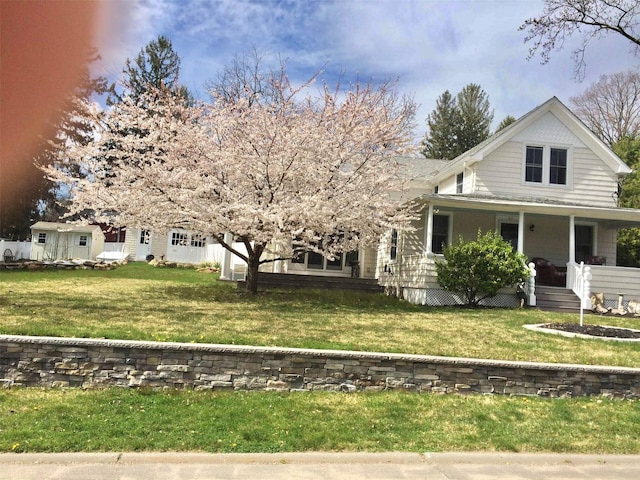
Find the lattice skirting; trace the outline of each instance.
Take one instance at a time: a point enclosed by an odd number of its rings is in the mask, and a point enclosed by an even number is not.
[[[441,289],[431,288],[403,288],[403,298],[411,303],[432,306],[444,306],[461,305],[466,304],[459,295]],[[511,308],[519,306],[519,302],[515,294],[504,293],[500,293],[495,297],[486,299],[480,303],[484,306]]]

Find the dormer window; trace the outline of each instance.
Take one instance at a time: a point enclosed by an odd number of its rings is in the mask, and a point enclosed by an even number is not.
[[[569,173],[570,169],[569,157],[570,159],[570,148],[554,147],[546,145],[526,145],[524,156],[524,168],[523,177],[524,183],[532,184],[560,186],[568,186],[570,177]]]

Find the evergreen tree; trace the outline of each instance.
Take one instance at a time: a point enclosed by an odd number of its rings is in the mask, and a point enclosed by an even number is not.
[[[466,86],[457,94],[457,109],[458,113],[457,118],[458,122],[456,126],[456,149],[454,157],[459,155],[474,147],[489,137],[490,133],[490,127],[494,115],[489,103],[488,96],[480,86],[472,83]]]
[[[152,41],[142,49],[134,60],[127,59],[123,70],[122,87],[123,91],[118,94],[115,83],[111,85],[107,102],[110,105],[121,102],[125,95],[129,95],[134,101],[138,101],[150,88],[167,89],[184,98],[187,102],[191,102],[191,95],[185,86],[179,84],[180,58],[174,50],[170,40],[163,36],[159,36],[156,40]]]
[[[489,129],[493,118],[493,111],[490,111],[490,106],[487,94],[481,87],[475,84],[469,84],[460,91],[454,99],[447,90],[440,96],[436,103],[436,109],[427,117],[428,131],[423,142],[425,147],[422,152],[427,158],[452,159],[472,148],[486,139],[490,133]]]
[[[456,139],[455,126],[457,123],[457,108],[455,99],[447,89],[436,101],[436,109],[427,116],[427,122],[429,129],[423,141],[424,149],[421,151],[426,158],[437,159],[450,159],[455,157],[451,154],[456,150]]]
[[[498,126],[496,130],[496,133],[502,130],[512,124],[516,122],[516,118],[510,115],[509,115],[503,119]]]

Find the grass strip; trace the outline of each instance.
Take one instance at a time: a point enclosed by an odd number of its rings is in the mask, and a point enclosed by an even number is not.
[[[96,390],[31,388],[0,391],[0,452],[139,451],[270,452],[321,451],[402,451],[412,452],[441,451],[487,451],[640,454],[640,402],[586,398],[554,400],[522,397],[417,395],[394,392],[372,394],[306,393],[179,391],[168,392],[118,389]]]
[[[323,290],[271,290],[254,297],[237,290],[235,285],[216,281],[217,276],[190,269],[169,269],[155,268],[143,263],[133,263],[111,271],[0,271],[0,333],[55,336],[234,344],[388,352],[514,360],[640,367],[640,342],[635,344],[566,338],[525,330],[522,325],[540,323],[579,322],[578,315],[544,312],[533,309],[487,309],[433,308],[414,305],[380,294]],[[588,316],[586,321],[633,328],[637,319]]]

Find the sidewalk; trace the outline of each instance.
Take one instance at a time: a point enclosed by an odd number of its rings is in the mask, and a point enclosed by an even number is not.
[[[54,479],[77,480],[131,480],[135,479],[174,480],[201,479],[241,479],[245,480],[296,479],[368,480],[389,479],[476,480],[485,479],[513,480],[568,479],[595,480],[605,479],[610,480],[640,478],[640,455],[595,455],[476,453],[306,453],[252,454],[150,453],[71,453],[67,454],[0,454],[0,480],[50,480]]]

